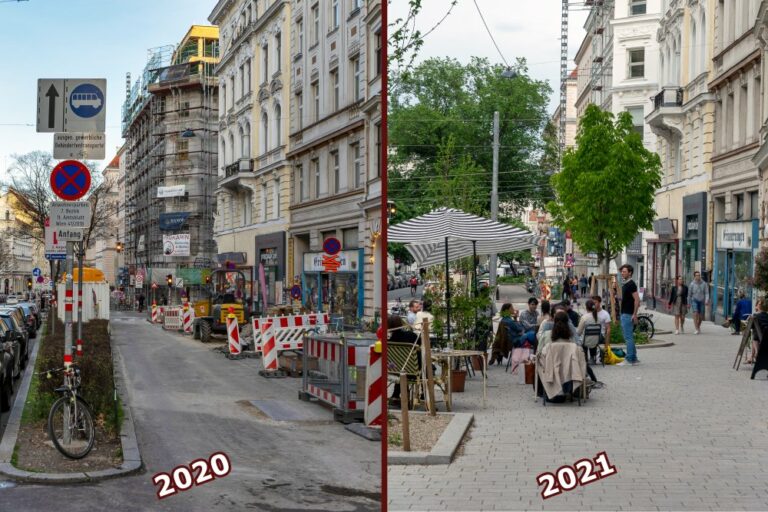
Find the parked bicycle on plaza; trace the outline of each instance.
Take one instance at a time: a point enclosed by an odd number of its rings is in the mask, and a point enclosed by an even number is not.
[[[92,412],[88,404],[79,394],[81,383],[80,368],[74,364],[68,369],[49,370],[46,374],[49,379],[53,372],[64,371],[64,385],[54,390],[62,396],[55,401],[49,413],[47,426],[48,434],[56,449],[66,457],[73,459],[80,459],[86,456],[93,447],[95,439],[95,430]]]

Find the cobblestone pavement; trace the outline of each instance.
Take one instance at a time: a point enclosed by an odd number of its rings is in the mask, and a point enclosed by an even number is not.
[[[534,403],[532,387],[518,384],[518,377],[506,374],[503,367],[493,366],[489,373],[489,406],[484,410],[480,404],[482,388],[479,376],[467,381],[467,393],[454,395],[456,411],[475,413],[475,423],[462,453],[448,466],[393,466],[389,467],[388,510],[768,510],[768,379],[765,371],[750,381],[751,364],[736,371],[731,368],[741,339],[719,326],[707,321],[700,335],[662,335],[662,339],[675,342],[674,347],[639,349],[639,367],[594,367],[598,379],[606,383],[605,389],[595,390],[586,405]],[[535,476],[584,458],[592,458],[604,450],[619,473],[543,501]],[[673,317],[654,312],[657,329],[672,330]],[[692,332],[692,322],[686,322],[687,332]]]

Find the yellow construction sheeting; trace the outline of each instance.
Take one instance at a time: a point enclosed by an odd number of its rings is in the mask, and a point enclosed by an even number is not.
[[[83,283],[97,283],[104,282],[105,278],[104,273],[100,270],[95,268],[87,267],[83,267]],[[78,282],[79,279],[79,273],[77,268],[74,268],[73,273],[73,279]],[[65,283],[66,281],[66,273],[63,273],[60,282]]]

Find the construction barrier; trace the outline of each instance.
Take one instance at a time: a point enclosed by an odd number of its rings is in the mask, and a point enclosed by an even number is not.
[[[240,355],[242,351],[239,336],[239,331],[237,318],[234,313],[234,309],[230,307],[228,316],[227,317],[227,331],[229,351],[230,355]]]
[[[269,319],[260,322],[260,334],[263,341],[263,346],[259,349],[262,350],[264,370],[266,372],[273,372],[278,370],[277,357],[278,350],[276,346],[275,331],[273,320]]]
[[[383,408],[384,392],[386,385],[382,368],[382,352],[381,341],[377,340],[375,344],[369,348],[368,365],[366,372],[366,406],[364,414],[364,421],[367,426],[381,426],[383,423]]]
[[[298,315],[274,317],[253,318],[252,325],[255,352],[263,352],[264,334],[262,326],[266,321],[272,322],[272,330],[275,340],[276,351],[293,350],[301,350],[303,346],[303,335],[306,330],[316,329],[320,332],[325,332],[330,321],[330,314],[320,314]]]
[[[337,335],[322,335],[310,333],[306,338],[303,354],[303,377],[300,398],[307,400],[316,398],[334,407],[334,418],[346,423],[364,419],[364,411],[366,407],[366,383],[370,347],[377,341],[377,337],[371,334],[350,334],[346,337]]]
[[[158,321],[158,311],[156,303],[153,301],[151,308],[151,322],[153,323],[157,323]]]
[[[167,307],[164,312],[163,321],[163,328],[169,330],[181,330],[183,325],[182,324],[181,308]]]
[[[183,330],[185,334],[190,334],[193,332],[194,310],[187,304],[185,304],[183,312]]]

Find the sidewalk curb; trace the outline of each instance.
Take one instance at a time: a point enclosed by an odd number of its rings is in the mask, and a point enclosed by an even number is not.
[[[132,416],[129,406],[123,402],[124,417],[121,427],[121,446],[123,454],[123,462],[120,467],[89,472],[69,473],[42,473],[23,470],[15,467],[10,463],[18,437],[23,409],[30,387],[33,370],[25,373],[14,404],[8,424],[0,446],[0,474],[20,482],[47,484],[65,484],[95,482],[117,477],[130,475],[141,471],[143,466],[141,459]],[[123,379],[122,365],[117,366],[121,362],[113,345],[112,349],[113,367],[117,381],[118,395],[122,401],[125,394],[125,385]],[[29,360],[27,368],[34,370],[40,339],[35,342],[34,351]],[[18,398],[23,395],[24,399],[17,408]]]
[[[474,419],[474,415],[469,413],[446,413],[440,412],[441,415],[453,415],[453,418],[430,452],[403,452],[389,451],[387,455],[387,462],[391,465],[433,465],[450,464],[455,453],[472,423]],[[417,413],[411,412],[411,414],[419,414]]]
[[[661,341],[656,343],[642,344],[643,345],[635,344],[636,349],[643,349],[660,348],[674,346],[675,344],[674,342],[661,340]],[[626,344],[611,344],[611,347],[620,348],[626,350]]]

